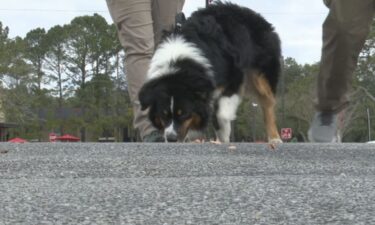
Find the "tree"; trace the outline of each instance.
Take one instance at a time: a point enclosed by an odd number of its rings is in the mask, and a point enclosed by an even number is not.
[[[47,33],[45,38],[47,51],[46,53],[45,68],[47,78],[51,81],[50,86],[50,91],[53,96],[58,96],[58,115],[62,114],[64,103],[64,97],[67,97],[68,93],[67,92],[68,88],[67,81],[69,80],[65,73],[66,69],[66,63],[67,55],[66,50],[67,34],[65,28],[58,25],[51,28]],[[64,132],[64,126],[66,123],[65,117],[58,121],[60,133],[63,134]]]
[[[104,18],[95,13],[93,16],[83,16],[74,18],[67,27],[68,34],[67,45],[67,74],[71,81],[71,88],[75,90],[76,97],[78,98],[78,105],[83,111],[84,124],[90,125],[90,120],[86,113],[90,106],[93,96],[89,94],[91,92],[87,90],[86,91],[87,85],[91,78],[99,79],[99,76],[104,76],[103,79],[113,73],[114,65],[112,58],[116,56],[120,50],[114,27],[108,25]],[[81,131],[84,140],[86,129],[84,125]]]
[[[371,28],[370,33],[360,54],[358,61],[358,65],[356,70],[355,77],[359,85],[367,89],[370,93],[375,93],[375,56],[375,21],[374,19]]]
[[[114,27],[108,25],[104,18],[97,14],[92,15],[94,16],[87,16],[77,17],[68,25],[67,30],[69,35],[68,38],[67,52],[69,57],[67,58],[68,66],[68,74],[73,82],[72,84],[78,88],[84,89],[86,83],[93,75],[104,74],[111,74],[113,70],[113,66],[110,61],[111,57],[115,56],[120,50]]]
[[[8,27],[3,27],[2,23],[0,21],[0,76],[1,76],[7,73],[7,69],[10,62],[9,62],[7,54],[9,52],[7,48],[7,45],[9,41],[8,37],[9,29]]]
[[[67,56],[66,49],[66,44],[67,36],[66,32],[64,28],[60,26],[54,26],[47,32],[45,40],[46,40],[46,45],[47,49],[46,53],[45,68],[46,74],[49,80],[55,84],[53,87],[50,82],[52,94],[57,95],[59,100],[59,107],[62,107],[64,97],[66,94],[66,88],[65,82],[69,81],[65,74],[66,69],[65,65]]]
[[[92,77],[92,67],[90,71],[89,65],[91,60],[90,57],[93,44],[93,40],[96,33],[92,30],[96,27],[91,23],[91,17],[87,16],[77,17],[71,21],[71,22],[67,27],[68,36],[67,43],[67,74],[71,81],[71,87],[75,92],[78,98],[78,105],[83,111],[83,115],[84,124],[90,124],[86,117],[86,111],[89,105],[88,103],[90,97],[85,90],[88,79]],[[81,129],[81,138],[84,142],[86,138],[86,126],[84,125]]]
[[[132,111],[123,70],[123,62],[124,54],[117,37],[115,25],[108,25],[104,18],[98,15],[74,18],[67,26],[54,26],[46,33],[44,29],[39,28],[29,31],[25,38],[8,39],[9,29],[0,23],[0,77],[4,88],[1,91],[7,120],[18,123],[20,127],[18,131],[30,138],[44,138],[46,132],[54,131],[60,126],[60,133],[67,131],[76,132],[79,126],[82,140],[85,140],[87,127],[92,141],[104,133],[114,135],[113,130],[120,130],[127,127],[131,124]]]
[[[299,65],[294,58],[288,57],[284,60],[284,69],[283,73],[285,77],[285,82],[286,84],[290,84],[297,80],[298,80],[304,76],[304,70],[303,66]]]
[[[361,142],[368,141],[368,129],[367,124],[368,120],[373,121],[375,113],[375,78],[374,74],[375,70],[375,21],[373,19],[372,28],[358,59],[358,65],[354,75],[354,79],[353,89],[350,96],[351,101],[344,113],[344,118],[341,125],[342,127],[341,131],[344,141],[352,141]],[[367,110],[370,110],[370,118],[367,117]],[[375,130],[375,126],[371,126],[372,134]]]
[[[292,128],[294,136],[297,136],[300,141],[306,141],[308,127],[310,123],[312,116],[314,112],[313,104],[313,96],[315,96],[315,78],[318,72],[318,64],[310,65],[307,64],[303,66],[296,63],[294,59],[289,59],[285,64],[284,70],[284,74],[287,80],[286,84],[285,109],[286,119],[284,126]],[[280,105],[278,105],[278,112],[280,109]]]
[[[91,48],[90,58],[93,70],[93,75],[104,74],[110,74],[113,72],[114,66],[110,61],[112,57],[116,56],[118,52],[121,52],[121,47],[117,37],[117,31],[114,25],[110,26],[103,17],[95,13],[90,19],[91,21],[90,28],[93,35],[91,36],[92,38],[89,43],[90,43],[90,50]]]
[[[9,121],[21,124],[29,123],[35,119],[36,119],[36,115],[32,108],[33,101],[34,101],[28,87],[30,82],[29,75],[32,69],[30,65],[26,63],[25,58],[26,46],[24,40],[17,36],[14,40],[7,40],[2,53],[6,54],[6,60],[4,64],[6,67],[2,76],[2,85],[4,89],[1,94],[3,108],[7,121]]]
[[[26,46],[25,57],[27,61],[31,66],[32,70],[31,74],[32,88],[37,93],[42,91],[42,85],[47,83],[43,69],[43,65],[45,61],[46,53],[47,52],[45,38],[46,33],[44,29],[38,28],[33,30],[32,30],[26,34],[24,41]]]
[[[11,88],[16,87],[22,84],[24,85],[28,85],[30,81],[29,76],[30,72],[32,69],[30,65],[26,63],[25,58],[25,54],[26,50],[25,47],[25,43],[23,39],[17,36],[15,39],[7,41],[5,49],[3,53],[6,54],[6,59],[4,62],[5,68],[4,73],[5,72],[2,76],[3,85],[7,88]]]

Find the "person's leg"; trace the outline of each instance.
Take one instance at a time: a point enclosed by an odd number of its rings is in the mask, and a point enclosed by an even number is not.
[[[138,93],[140,89],[145,81],[149,65],[154,49],[154,35],[152,13],[152,0],[107,0],[107,4],[111,15],[116,26],[117,26],[119,39],[125,51],[125,67],[130,98],[133,104],[134,120],[134,126],[139,132],[142,139],[156,130],[152,125],[147,116],[147,111],[141,111],[138,99]],[[163,141],[160,138],[154,141]]]
[[[323,41],[322,54],[317,89],[317,103],[316,107],[317,111],[315,115],[309,131],[309,137],[310,141],[323,142],[334,142],[337,134],[337,113],[341,111],[348,103],[347,95],[352,83],[352,75],[356,67],[357,59],[367,37],[374,14],[374,0],[332,0],[330,1],[325,1],[330,9],[329,13],[323,25]]]
[[[323,25],[323,44],[320,71],[318,77],[318,98],[317,109],[320,111],[330,111],[336,112],[343,108],[348,103],[347,94],[352,82],[352,75],[356,67],[357,59],[368,34],[374,13],[374,0],[331,0],[329,4],[330,11]]]

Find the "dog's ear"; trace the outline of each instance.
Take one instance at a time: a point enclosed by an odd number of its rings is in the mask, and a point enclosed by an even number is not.
[[[210,98],[211,94],[210,92],[204,91],[197,91],[193,94],[195,94],[196,98],[202,100],[206,101]]]
[[[210,99],[211,96],[214,89],[214,87],[213,82],[209,80],[205,80],[204,83],[201,79],[200,82],[196,82],[195,84],[196,84],[193,88],[194,94],[198,99],[206,101]]]
[[[152,80],[147,82],[142,86],[142,87],[138,95],[139,100],[141,105],[141,110],[144,110],[151,106],[155,101],[158,97],[159,98],[162,90],[162,86],[159,80]]]
[[[205,101],[209,99],[215,87],[214,82],[212,78],[206,75],[202,75],[200,76],[189,76],[183,77],[187,80],[183,82],[194,94],[197,98]]]
[[[192,77],[192,80],[194,80],[188,83],[192,85],[191,86],[192,90],[196,92],[205,92],[209,93],[213,91],[215,86],[214,84],[214,80],[210,77],[208,75],[204,74],[205,75],[196,76]]]

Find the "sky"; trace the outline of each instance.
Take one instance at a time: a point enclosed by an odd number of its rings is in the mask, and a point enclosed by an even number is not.
[[[291,57],[295,59],[301,64],[311,64],[320,60],[321,46],[321,26],[328,12],[322,0],[231,0],[231,2],[250,8],[261,14],[274,26],[280,37],[282,44],[282,49],[284,57]],[[48,29],[56,25],[61,25],[68,24],[76,16],[90,15],[97,13],[103,16],[110,23],[112,23],[105,0],[0,0],[0,20],[4,26],[8,26],[10,30],[9,37],[13,38],[17,36],[25,37],[27,32],[38,27]],[[185,0],[185,4],[183,10],[187,16],[200,7],[204,7],[205,0]]]

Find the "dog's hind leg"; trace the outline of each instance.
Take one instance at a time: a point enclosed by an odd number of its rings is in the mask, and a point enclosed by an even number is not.
[[[264,119],[265,124],[269,143],[282,143],[282,140],[280,138],[276,124],[275,112],[274,109],[276,102],[274,94],[268,82],[265,78],[263,74],[254,73],[252,76],[253,80],[253,84],[255,88],[255,92],[257,96],[263,111]]]
[[[236,117],[236,112],[239,105],[241,101],[241,98],[237,95],[233,95],[231,96],[222,96],[218,99],[216,107],[214,124],[217,141],[228,143],[230,142],[231,125],[231,121],[235,119]]]

